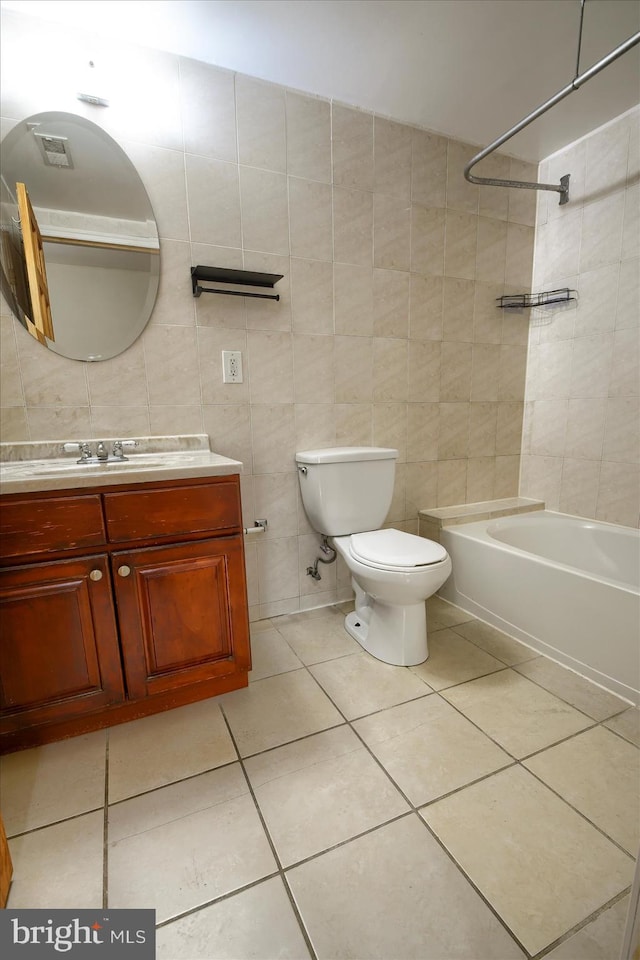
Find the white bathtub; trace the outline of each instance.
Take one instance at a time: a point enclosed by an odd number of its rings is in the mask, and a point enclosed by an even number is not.
[[[640,532],[633,529],[547,511],[537,512],[441,528],[441,541],[452,558],[452,573],[439,595],[550,657],[635,703],[640,703]]]

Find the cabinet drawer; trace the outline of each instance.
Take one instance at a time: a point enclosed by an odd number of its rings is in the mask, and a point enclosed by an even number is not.
[[[0,557],[6,558],[101,545],[105,543],[105,534],[100,495],[89,495],[57,497],[39,499],[31,498],[2,503],[0,510]]]
[[[108,537],[111,542],[117,542],[171,536],[184,536],[195,533],[237,529],[241,522],[239,487],[237,480],[226,479],[222,481],[193,486],[178,486],[160,490],[135,491],[104,494],[104,500]]]

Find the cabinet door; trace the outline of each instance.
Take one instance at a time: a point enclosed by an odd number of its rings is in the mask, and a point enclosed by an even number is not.
[[[4,570],[0,579],[0,707],[3,731],[10,731],[40,724],[75,718],[124,699],[123,684],[107,557],[102,555]]]
[[[250,660],[242,537],[229,537],[195,543],[118,552],[112,558],[127,690],[130,698],[135,699],[170,691],[185,685],[249,670]]]

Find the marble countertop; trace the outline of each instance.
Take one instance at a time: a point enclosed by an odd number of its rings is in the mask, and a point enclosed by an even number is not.
[[[188,435],[172,437],[140,437],[134,450],[125,449],[126,460],[93,461],[78,464],[78,453],[63,453],[63,443],[76,441],[57,441],[30,443],[0,443],[0,494],[39,492],[134,483],[218,476],[236,474],[242,472],[242,463],[215,453],[209,449],[209,441],[207,435]],[[105,438],[103,442],[108,450],[112,449],[114,438]],[[93,449],[97,440],[90,440]]]

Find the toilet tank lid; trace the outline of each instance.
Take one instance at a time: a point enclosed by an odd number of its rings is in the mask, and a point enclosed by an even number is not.
[[[398,449],[374,447],[336,447],[295,452],[296,463],[316,464],[385,459],[397,459],[399,453]]]

